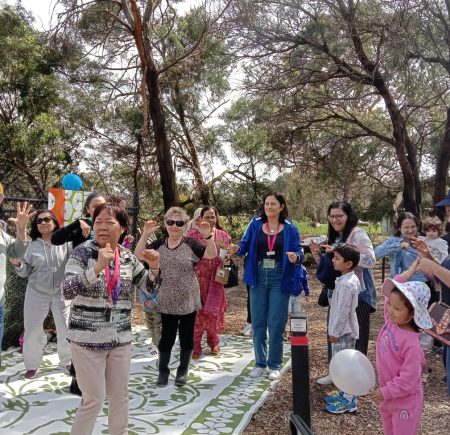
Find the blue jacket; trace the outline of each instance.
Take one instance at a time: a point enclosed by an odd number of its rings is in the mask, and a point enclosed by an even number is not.
[[[300,294],[301,288],[301,264],[304,257],[301,250],[300,235],[297,227],[290,220],[285,220],[284,225],[284,230],[282,266],[282,284],[281,288],[283,293],[289,293],[295,295]],[[257,239],[262,227],[262,219],[259,217],[252,219],[245,232],[240,243],[240,248],[236,255],[240,256],[247,255],[245,263],[243,280],[247,284],[251,286],[256,284],[257,258]],[[299,256],[296,264],[290,263],[285,252],[294,252]]]
[[[402,249],[399,245],[404,241],[403,237],[392,236],[374,249],[376,258],[377,260],[384,257],[388,256],[390,261],[390,277],[393,277],[401,273],[410,268],[413,263],[419,255],[417,251],[414,247],[410,246],[406,249]],[[417,281],[426,282],[427,278],[421,273],[416,273],[409,279],[412,281]]]

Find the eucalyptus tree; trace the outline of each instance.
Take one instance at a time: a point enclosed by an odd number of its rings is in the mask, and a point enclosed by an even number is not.
[[[410,13],[404,27],[399,44],[403,53],[409,60],[410,67],[420,71],[420,74],[425,74],[429,79],[430,84],[434,89],[434,94],[438,96],[442,107],[442,115],[433,126],[440,131],[439,141],[436,141],[434,161],[435,165],[435,176],[433,200],[435,204],[445,197],[449,179],[448,176],[450,160],[450,109],[449,92],[450,70],[450,2],[443,0],[418,0],[410,2]],[[446,76],[442,80],[442,74]]]
[[[54,73],[55,63],[54,53],[47,49],[45,39],[31,27],[32,18],[22,8],[0,7],[0,92],[0,165],[6,176],[4,181],[6,190],[9,195],[15,195],[45,197],[48,187],[59,181],[63,173],[73,164],[77,154],[71,141],[73,132],[72,127],[63,120],[62,115],[66,107],[64,99],[60,97],[60,91],[64,85]]]
[[[168,127],[168,111],[166,102],[172,91],[166,93],[163,84],[169,82],[171,76],[184,77],[182,72],[188,73],[191,67],[202,60],[202,52],[205,46],[204,41],[217,31],[216,25],[228,3],[221,9],[214,1],[205,1],[198,7],[203,11],[196,23],[197,29],[187,38],[180,39],[177,34],[179,18],[178,8],[179,0],[144,0],[100,0],[68,2],[62,0],[58,2],[63,8],[63,12],[58,14],[58,23],[53,33],[56,41],[61,45],[74,42],[78,44],[87,58],[97,66],[102,73],[108,72],[109,100],[123,99],[135,102],[136,95],[140,95],[143,114],[142,138],[144,155],[154,152],[158,166],[165,209],[179,202],[173,156],[173,150]],[[195,176],[197,182],[201,175],[197,172]],[[200,166],[194,160],[194,169]]]
[[[409,15],[408,2],[400,1],[383,2],[379,0],[356,1],[352,0],[258,1],[237,1],[229,9],[229,36],[246,67],[248,94],[269,96],[277,101],[277,108],[271,119],[272,126],[277,129],[277,146],[281,150],[304,153],[310,146],[319,157],[325,157],[335,142],[345,143],[344,152],[351,147],[357,147],[349,155],[360,153],[362,143],[371,157],[376,170],[377,163],[386,164],[386,149],[394,151],[395,161],[388,177],[398,168],[402,176],[403,207],[417,215],[421,214],[422,194],[420,179],[420,165],[424,154],[428,153],[428,139],[434,132],[426,128],[433,121],[429,108],[438,104],[440,96],[425,84],[430,80],[420,72],[409,69],[396,48],[398,36],[403,30],[404,21]],[[350,127],[339,130],[339,124]],[[359,166],[364,166],[358,157]],[[327,142],[322,139],[328,135]]]

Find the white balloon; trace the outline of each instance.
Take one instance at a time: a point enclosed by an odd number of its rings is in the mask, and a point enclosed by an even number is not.
[[[342,391],[348,394],[359,396],[367,395],[376,385],[376,380],[375,371],[369,359],[362,353],[354,349],[345,349],[335,354],[330,363],[330,374],[334,384]]]

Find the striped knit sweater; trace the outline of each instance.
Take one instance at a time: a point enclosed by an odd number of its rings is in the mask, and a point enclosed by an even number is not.
[[[99,246],[93,239],[80,245],[73,250],[66,266],[64,279],[61,286],[62,295],[65,300],[72,300],[67,339],[81,346],[93,350],[107,350],[122,345],[128,344],[132,341],[131,324],[131,312],[133,300],[133,285],[155,294],[160,284],[159,277],[155,282],[153,276],[147,272],[144,267],[131,252],[119,245],[120,261],[120,281],[121,289],[115,309],[121,310],[117,322],[107,322],[107,311],[109,306],[107,300],[107,286],[104,270],[97,277],[94,271],[94,266],[97,260]],[[110,266],[112,275],[115,268]]]

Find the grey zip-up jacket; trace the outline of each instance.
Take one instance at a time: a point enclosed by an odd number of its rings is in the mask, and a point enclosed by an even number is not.
[[[28,282],[27,289],[30,288],[46,294],[55,294],[60,292],[60,286],[64,277],[65,266],[72,250],[71,245],[67,243],[57,246],[43,241],[40,237],[30,243],[20,267],[16,267],[16,271],[18,275],[25,278],[28,277]]]
[[[29,241],[21,241],[20,239],[16,239],[10,236],[2,230],[0,228],[0,307],[5,305],[5,297],[4,286],[6,279],[6,264],[7,258],[23,258],[24,255],[29,244]]]

